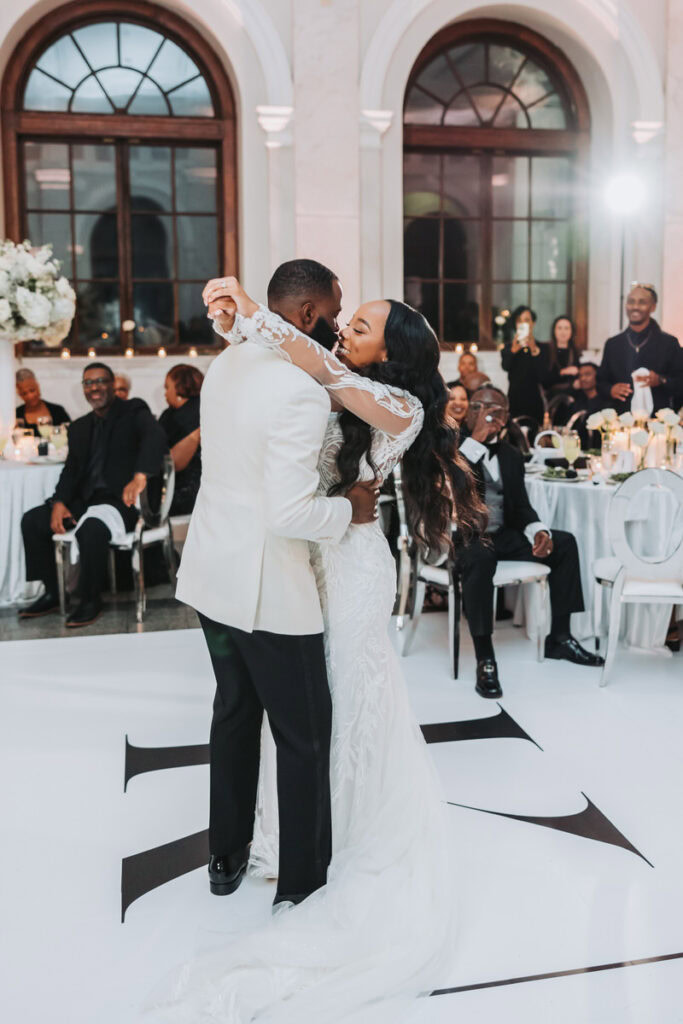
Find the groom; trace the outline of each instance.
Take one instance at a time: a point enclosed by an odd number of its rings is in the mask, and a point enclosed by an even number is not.
[[[235,892],[246,870],[254,823],[263,711],[267,711],[276,746],[280,837],[279,882],[274,902],[300,902],[324,883],[331,854],[329,767],[331,704],[326,672],[320,605],[307,541],[340,542],[349,524],[373,522],[377,498],[374,484],[358,484],[343,497],[316,497],[318,458],[331,406],[326,392],[312,379],[268,350],[247,344],[227,347],[213,362],[204,381],[201,398],[202,479],[178,575],[177,597],[198,611],[217,682],[210,739],[210,888],[217,895]],[[302,330],[317,337],[335,333],[342,292],[335,274],[313,260],[294,260],[276,270],[268,293]],[[233,318],[224,315],[219,326],[227,331]]]

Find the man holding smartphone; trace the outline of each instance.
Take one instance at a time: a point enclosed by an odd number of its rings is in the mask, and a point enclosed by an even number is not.
[[[68,616],[66,625],[70,628],[88,625],[98,617],[102,609],[101,594],[106,578],[108,547],[113,535],[132,530],[139,515],[135,503],[147,484],[148,477],[159,473],[167,445],[164,432],[152,415],[146,403],[139,399],[124,401],[115,395],[113,370],[105,364],[96,362],[85,367],[82,383],[84,394],[93,411],[71,423],[68,455],[51,501],[27,511],[21,520],[28,580],[39,580],[45,584],[45,593],[19,615],[22,619],[38,617],[58,609],[59,600],[53,536],[76,528],[76,539],[79,549],[80,570],[77,605]]]

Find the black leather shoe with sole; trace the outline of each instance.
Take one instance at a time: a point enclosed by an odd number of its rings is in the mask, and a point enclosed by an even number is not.
[[[211,855],[208,868],[211,893],[215,895],[229,895],[237,890],[246,872],[249,856],[249,846],[235,855]]]
[[[493,699],[502,698],[503,692],[499,682],[497,666],[495,659],[491,658],[482,658],[477,663],[475,691],[484,698]]]
[[[27,619],[41,616],[56,611],[59,607],[59,600],[58,596],[48,591],[46,591],[43,595],[30,605],[19,612],[19,619]]]

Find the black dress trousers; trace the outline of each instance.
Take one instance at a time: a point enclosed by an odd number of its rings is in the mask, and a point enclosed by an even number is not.
[[[259,631],[248,633],[199,615],[217,682],[210,738],[210,815],[209,844],[212,855],[235,855],[252,840],[260,759],[260,742],[263,713],[266,709],[277,750],[277,782],[279,813],[280,852],[278,894],[288,896],[307,894],[325,884],[331,853],[331,820],[329,762],[332,707],[327,678],[322,634],[292,636]]]
[[[552,530],[553,550],[546,558],[536,559],[532,553],[532,546],[521,531],[507,527],[489,535],[490,545],[475,540],[460,550],[456,560],[456,571],[460,576],[463,606],[472,636],[487,636],[493,634],[493,583],[497,562],[505,560],[540,562],[551,569],[549,580],[551,608],[554,616],[584,611],[578,551],[574,536],[564,531]]]

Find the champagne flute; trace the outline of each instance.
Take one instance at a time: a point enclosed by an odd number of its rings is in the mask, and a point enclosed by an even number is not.
[[[53,427],[52,419],[48,416],[41,416],[36,421],[39,433],[42,438],[49,441]]]
[[[572,430],[566,431],[563,435],[563,449],[564,455],[571,468],[581,452],[581,442],[578,432]]]
[[[58,454],[66,446],[68,441],[67,430],[68,424],[61,424],[52,427],[52,442]]]

